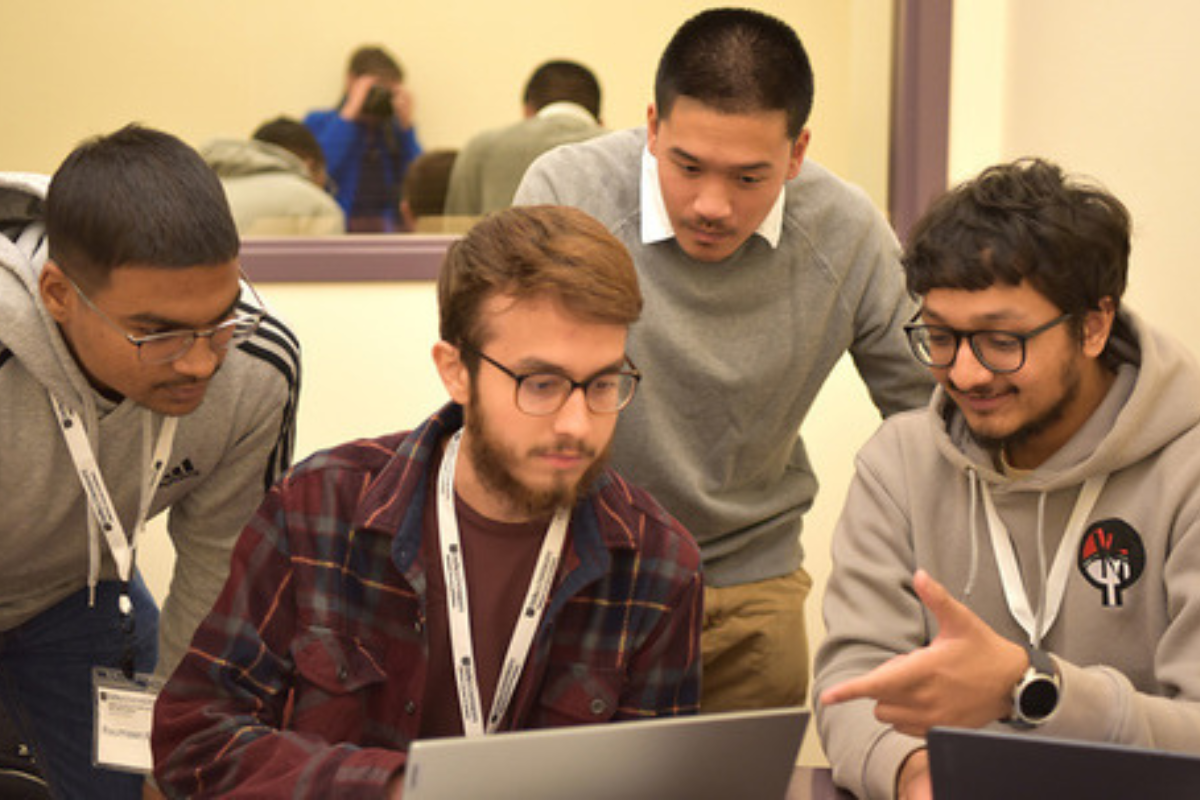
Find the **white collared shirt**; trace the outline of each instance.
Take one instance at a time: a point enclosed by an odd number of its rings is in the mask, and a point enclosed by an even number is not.
[[[546,105],[537,111],[535,116],[539,118],[554,117],[573,117],[592,124],[597,124],[596,118],[585,108],[579,104],[567,101],[557,101]]]
[[[646,146],[642,155],[641,190],[641,234],[643,245],[667,240],[676,236],[666,208],[659,179],[657,160]],[[773,248],[777,248],[782,232],[785,192],[786,187],[781,186],[779,195],[771,209],[755,231],[760,236]]]

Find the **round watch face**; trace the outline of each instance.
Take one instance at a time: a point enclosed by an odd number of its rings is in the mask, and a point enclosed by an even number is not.
[[[1028,720],[1035,721],[1044,719],[1052,713],[1057,704],[1059,691],[1057,686],[1053,680],[1047,676],[1037,676],[1025,684],[1021,689],[1018,700],[1020,716]]]

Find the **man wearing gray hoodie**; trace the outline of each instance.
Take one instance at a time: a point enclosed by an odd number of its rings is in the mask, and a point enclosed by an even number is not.
[[[829,635],[817,655],[815,690],[819,728],[838,783],[862,798],[929,798],[932,792],[924,736],[931,726],[990,727],[1018,732],[1200,753],[1200,413],[1200,366],[1183,347],[1122,306],[1130,247],[1130,217],[1111,194],[1042,160],[1027,160],[994,167],[940,199],[917,226],[904,260],[909,290],[923,301],[920,314],[907,329],[912,351],[940,383],[928,408],[890,418],[859,454],[856,475],[834,538],[834,565],[823,608]]]
[[[56,797],[141,797],[138,758],[148,755],[148,731],[126,723],[128,710],[146,705],[144,672],[170,673],[225,581],[232,546],[269,485],[290,461],[299,374],[297,342],[288,330],[266,313],[238,269],[238,237],[219,180],[194,150],[168,134],[132,126],[77,147],[49,182],[39,175],[0,174],[0,549],[0,701],[34,751]],[[135,566],[136,546],[145,521],[166,510],[177,562],[161,617]]]

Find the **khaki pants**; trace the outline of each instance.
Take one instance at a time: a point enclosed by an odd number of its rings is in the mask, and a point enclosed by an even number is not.
[[[804,604],[812,586],[812,578],[801,568],[790,575],[758,582],[721,588],[705,587],[702,644],[703,666],[701,710],[707,712],[803,705],[809,681],[808,648]]]

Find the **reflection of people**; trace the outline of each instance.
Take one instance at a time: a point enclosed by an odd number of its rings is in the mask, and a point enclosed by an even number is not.
[[[400,223],[398,213],[401,186],[408,164],[421,153],[413,122],[413,102],[411,94],[403,82],[403,72],[394,57],[381,47],[365,46],[353,52],[348,66],[344,95],[337,109],[310,112],[303,121],[314,133],[325,154],[329,174],[335,184],[337,201],[346,213],[348,230],[352,232],[382,232],[399,230]]]
[[[450,149],[427,151],[413,161],[406,175],[402,189],[401,214],[406,230],[414,232],[440,232],[449,179],[458,151]]]
[[[601,89],[597,79],[590,69],[576,62],[557,60],[541,64],[527,81],[523,95],[524,119],[509,126],[480,133],[471,139],[462,151],[453,171],[446,206],[446,215],[477,216],[508,207],[527,168],[539,155],[559,145],[591,138],[603,132],[601,125]]]
[[[637,406],[621,417],[613,455],[622,472],[644,485],[699,539],[705,559],[704,708],[713,710],[803,703],[809,673],[803,606],[811,581],[801,568],[800,528],[817,486],[798,432],[823,381],[848,350],[876,405],[887,414],[926,401],[931,384],[909,358],[901,327],[914,310],[902,287],[895,236],[866,196],[804,157],[810,134],[805,127],[813,94],[812,74],[804,47],[786,24],[754,11],[714,8],[682,25],[661,57],[647,130],[625,131],[556,149],[533,164],[518,193],[516,202],[555,202],[578,206],[607,224],[632,251],[647,299],[647,313],[631,333],[630,354],[650,375]]]
[[[312,132],[300,122],[283,116],[260,125],[250,140],[228,139],[213,140],[200,149],[201,154],[222,180],[240,235],[325,235],[345,232],[344,215],[334,199],[322,188],[326,180],[324,156]]]
[[[0,243],[0,537],[0,699],[29,742],[57,797],[141,797],[141,776],[93,766],[93,740],[93,666],[144,671],[172,669],[224,582],[234,539],[290,456],[298,374],[294,338],[258,307],[253,291],[239,287],[238,236],[219,182],[197,153],[172,136],[145,128],[131,127],[81,145],[63,163],[44,194],[45,180],[10,175],[0,178],[5,237]],[[134,565],[135,547],[145,519],[166,511],[177,562],[161,617]]]
[[[1036,159],[995,167],[938,200],[915,230],[905,261],[909,288],[923,300],[919,321],[908,329],[913,350],[941,384],[928,409],[890,419],[863,450],[834,540],[835,563],[824,606],[829,637],[818,654],[815,687],[821,733],[838,782],[864,798],[931,796],[923,736],[931,725],[1010,727],[1030,733],[1200,753],[1200,500],[1200,369],[1191,354],[1120,305],[1127,278],[1130,219],[1117,198]]]
[[[694,713],[698,699],[701,585],[698,550],[689,535],[648,496],[604,466],[618,412],[633,398],[639,375],[625,357],[626,333],[642,305],[629,253],[603,227],[575,209],[542,208],[505,210],[480,222],[448,251],[438,286],[442,340],[433,347],[434,361],[453,401],[413,432],[351,443],[317,455],[296,468],[273,489],[238,544],[228,585],[156,704],[153,737],[157,778],[172,795],[236,797],[351,796],[397,796],[408,744],[415,739]]]

